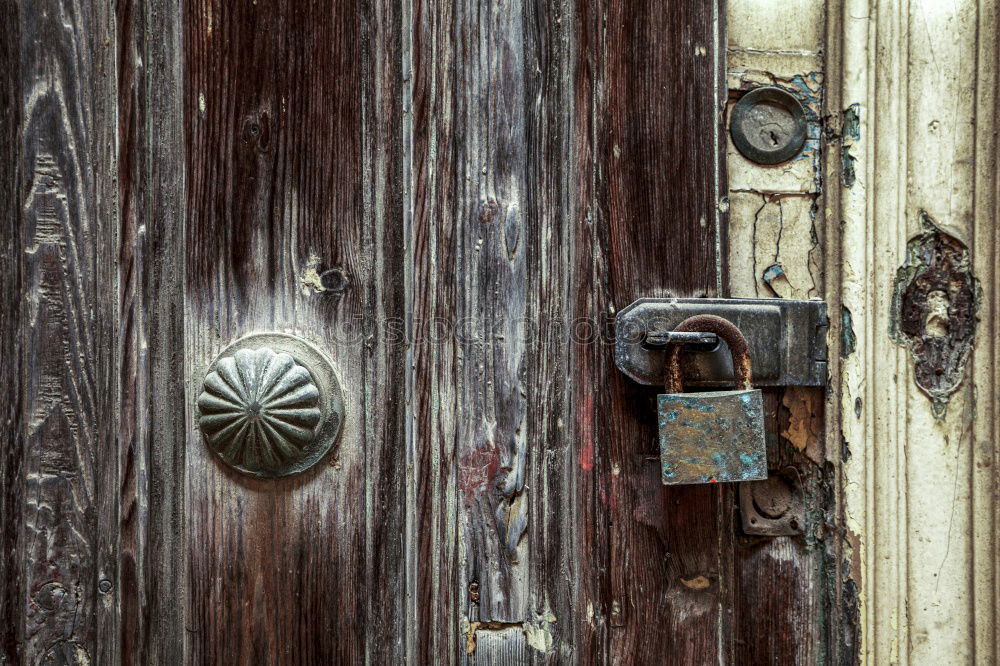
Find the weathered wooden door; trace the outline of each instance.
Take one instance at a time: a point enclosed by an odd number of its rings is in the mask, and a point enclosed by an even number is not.
[[[658,477],[654,390],[631,383],[613,365],[614,313],[640,297],[731,294],[726,153],[725,9],[719,3],[654,0],[91,0],[2,2],[0,113],[2,239],[2,455],[0,650],[5,663],[281,663],[806,663],[854,654],[840,635],[841,592],[836,469],[823,451],[823,392],[766,393],[772,464],[800,469],[811,513],[800,537],[746,537],[740,530],[733,485],[663,488]],[[194,415],[208,366],[234,339],[263,330],[290,333],[311,342],[332,360],[344,391],[344,423],[332,453],[304,473],[274,480],[235,472],[206,446]]]

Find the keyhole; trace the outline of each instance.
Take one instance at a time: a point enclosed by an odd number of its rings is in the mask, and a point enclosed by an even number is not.
[[[776,123],[769,123],[759,128],[759,134],[761,142],[766,149],[774,149],[778,148],[784,144],[786,140],[786,133],[780,125]]]

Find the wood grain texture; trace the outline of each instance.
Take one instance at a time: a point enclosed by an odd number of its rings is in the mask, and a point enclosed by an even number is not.
[[[528,369],[524,327],[528,297],[526,250],[532,241],[526,216],[527,151],[525,117],[527,74],[524,61],[524,3],[515,0],[455,7],[452,49],[439,48],[436,56],[448,66],[454,124],[449,137],[455,168],[440,175],[452,182],[454,205],[439,217],[456,228],[455,244],[446,250],[455,254],[454,290],[456,295],[454,317],[463,328],[456,340],[456,447],[459,500],[459,558],[464,563],[458,579],[459,590],[478,583],[479,601],[460,610],[473,621],[524,622],[528,611],[528,578],[531,552],[524,541],[530,500],[525,490],[528,438],[526,415],[529,396],[523,382]]]
[[[117,352],[119,384],[119,434],[121,493],[119,574],[121,657],[122,663],[182,663],[184,656],[185,571],[186,547],[183,539],[185,435],[184,350],[184,241],[185,182],[182,102],[181,17],[179,0],[120,2],[116,5],[118,68],[118,131],[120,228],[118,254],[120,324]]]
[[[109,3],[20,2],[14,34],[18,35],[19,110],[10,116],[18,125],[15,167],[18,209],[13,221],[19,238],[4,250],[13,253],[15,294],[20,329],[5,331],[16,344],[18,375],[4,378],[19,389],[17,429],[9,439],[4,486],[21,504],[5,516],[6,561],[17,568],[11,573],[13,602],[6,610],[2,624],[12,627],[5,640],[5,655],[13,662],[41,663],[71,659],[112,663],[119,659],[116,594],[118,472],[115,423],[116,414],[115,341],[117,310],[115,259],[116,237],[115,55],[113,44],[114,20]]]
[[[370,655],[392,655],[394,638],[368,633],[393,621],[389,612],[370,628],[367,612],[398,604],[398,512],[389,480],[400,468],[391,456],[400,450],[399,361],[372,338],[368,319],[400,305],[398,234],[388,223],[399,213],[387,184],[393,164],[393,124],[388,114],[395,71],[391,54],[371,50],[393,42],[379,31],[392,16],[359,3],[230,3],[205,1],[185,5],[185,119],[188,184],[185,343],[190,403],[207,364],[227,342],[255,330],[287,330],[315,341],[335,361],[345,393],[346,421],[335,451],[310,472],[287,480],[253,480],[231,472],[214,460],[188,422],[187,536],[190,556],[188,603],[188,659],[201,663],[355,663]],[[368,558],[383,552],[390,558],[377,566]],[[361,128],[373,128],[367,140]]]
[[[407,607],[407,658],[414,663],[456,662],[463,647],[459,639],[459,609],[467,606],[469,592],[458,589],[459,566],[457,546],[456,423],[456,395],[457,349],[446,323],[455,321],[456,287],[454,280],[457,226],[449,215],[454,199],[455,150],[450,141],[453,125],[453,90],[448,86],[449,68],[437,52],[438,44],[448,45],[451,39],[452,3],[415,0],[403,3],[404,23],[412,28],[403,33],[405,78],[404,109],[405,172],[406,284],[407,312],[405,334],[409,345],[406,393],[409,410],[407,434],[407,519],[406,528],[408,589],[412,592]],[[433,341],[429,334],[431,322],[444,322],[444,338]]]
[[[719,257],[724,256],[725,218],[719,211],[719,188],[724,176],[719,161],[720,10],[714,3],[607,2],[607,35],[600,64],[606,96],[596,101],[597,168],[603,176],[595,193],[606,235],[589,253],[603,257],[604,269],[595,274],[596,290],[606,296],[597,313],[616,312],[641,296],[715,296],[727,280]],[[610,660],[617,663],[707,663],[729,659],[731,647],[726,608],[732,571],[732,489],[712,486],[664,487],[660,484],[653,394],[628,382],[614,366],[609,353],[600,368],[602,374],[578,379],[580,384],[609,387],[595,398],[594,421],[609,421],[606,454],[611,478],[605,519],[610,522]]]
[[[419,663],[444,658],[481,663],[526,663],[553,657],[573,658],[578,619],[575,574],[580,528],[573,518],[576,508],[569,371],[574,190],[568,167],[574,154],[573,115],[565,112],[575,99],[568,43],[574,26],[569,2],[486,2],[475,3],[415,2],[408,5],[414,31],[406,49],[413,69],[410,132],[412,138],[410,276],[413,348],[412,417],[413,518],[410,527],[419,593],[412,615],[412,657]],[[466,640],[476,651],[466,655]]]
[[[20,166],[22,105],[20,67],[0,67],[0,161],[9,167],[8,175],[0,180],[0,239],[0,291],[0,377],[2,381],[2,404],[0,414],[0,441],[7,443],[0,454],[0,577],[5,583],[0,590],[0,662],[16,663],[19,653],[24,578],[19,549],[21,530],[24,445],[23,437],[21,380],[22,372],[19,343],[22,327],[22,305],[23,293],[22,258],[23,254],[20,201],[23,174]],[[12,0],[0,1],[0,62],[18,63],[20,56],[20,24],[17,4]]]
[[[573,444],[571,473],[577,506],[578,543],[588,544],[579,550],[575,569],[579,584],[569,605],[576,631],[574,646],[581,663],[607,663],[612,620],[616,607],[611,595],[611,523],[607,511],[613,477],[608,448],[614,434],[613,420],[607,417],[608,402],[606,391],[596,390],[615,369],[608,347],[603,344],[572,345],[569,373],[571,387],[569,419]],[[572,139],[576,154],[569,162],[573,169],[567,180],[572,196],[571,290],[567,300],[572,303],[574,321],[589,321],[595,330],[605,334],[609,305],[607,253],[608,239],[606,196],[607,190],[606,170],[602,166],[602,97],[606,80],[603,55],[606,46],[605,19],[601,6],[578,0],[566,12],[573,17],[571,48],[573,62]]]
[[[527,619],[529,552],[524,541],[529,499],[524,490],[527,456],[525,365],[522,328],[526,305],[526,248],[529,242],[526,217],[525,69],[523,48],[524,4],[516,1],[471,3],[415,2],[409,5],[414,30],[409,48],[412,71],[412,158],[410,286],[413,313],[408,328],[414,347],[412,458],[415,509],[410,529],[418,557],[412,574],[420,583],[411,651],[418,663],[466,655],[455,630],[491,632],[503,629],[506,641],[485,640],[473,657],[488,662],[502,653],[527,658],[523,632],[511,629]]]
[[[406,655],[408,628],[405,599],[413,594],[413,584],[406,579],[407,545],[405,540],[406,492],[406,432],[409,403],[406,399],[406,364],[405,341],[399,334],[403,329],[407,310],[404,270],[405,253],[404,198],[403,122],[400,111],[403,89],[401,4],[392,0],[365,1],[361,8],[362,145],[363,191],[362,245],[369,260],[364,264],[365,310],[369,315],[365,328],[365,504],[366,544],[365,587],[367,599],[364,637],[367,663],[401,663]]]
[[[526,364],[524,383],[527,397],[526,430],[528,445],[526,488],[529,495],[526,542],[531,551],[527,637],[534,663],[592,663],[599,658],[590,641],[594,631],[590,610],[601,606],[594,581],[599,571],[591,566],[591,548],[579,545],[595,543],[589,527],[583,520],[592,497],[580,492],[579,475],[584,472],[573,425],[577,406],[572,379],[576,268],[575,241],[586,207],[581,205],[577,166],[589,153],[577,120],[586,116],[586,106],[577,106],[583,91],[576,89],[577,55],[588,42],[581,34],[572,0],[550,0],[525,3],[524,29],[526,82],[525,101],[527,160],[526,222],[527,302],[524,337]]]
[[[19,222],[3,229],[2,328],[0,377],[12,380],[0,433],[14,443],[0,457],[0,579],[0,652],[11,664],[86,654],[95,663],[669,663],[811,661],[821,654],[825,551],[808,541],[739,539],[731,488],[663,488],[659,479],[653,392],[630,384],[613,365],[613,313],[642,296],[711,296],[725,290],[726,218],[720,210],[720,6],[624,0],[375,0],[315,1],[122,0],[113,5],[0,4],[0,54],[19,53],[21,68],[0,72],[0,151],[18,170],[0,185],[0,210]],[[297,333],[324,349],[336,364],[347,400],[345,429],[330,456],[301,477],[261,481],[232,472],[209,453],[191,417],[206,368],[220,350],[243,334],[267,329]],[[787,439],[771,436],[774,459],[806,468],[826,453],[790,449]],[[768,395],[771,435],[790,428],[781,393]],[[825,492],[824,476],[809,477],[813,495]]]

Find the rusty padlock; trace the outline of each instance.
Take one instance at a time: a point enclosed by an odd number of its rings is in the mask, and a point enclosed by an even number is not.
[[[693,331],[714,333],[728,344],[732,357],[737,390],[694,393],[682,393],[681,346],[674,343],[668,350],[665,377],[665,393],[658,395],[658,417],[662,475],[662,483],[671,485],[760,480],[767,478],[767,467],[762,395],[760,390],[752,388],[752,366],[745,338],[736,326],[724,318],[712,315],[696,315],[685,320],[673,328],[675,332]]]

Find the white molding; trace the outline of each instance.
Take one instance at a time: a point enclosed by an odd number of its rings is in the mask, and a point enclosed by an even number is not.
[[[839,366],[839,417],[831,419],[831,439],[845,438],[852,456],[844,465],[845,514],[854,546],[852,576],[860,576],[862,662],[874,664],[996,663],[997,537],[996,533],[997,353],[997,182],[995,170],[997,31],[996,0],[927,0],[923,2],[846,0],[829,8],[831,69],[838,113],[855,103],[860,110],[860,139],[843,138],[856,162],[854,186],[843,186],[837,170],[830,173],[829,229],[842,229],[828,265],[836,275],[828,282],[829,300],[850,308],[857,347]],[[907,240],[921,231],[918,212],[925,209],[944,231],[968,243],[984,294],[976,343],[962,386],[954,393],[942,420],[934,417],[929,399],[915,386],[909,353],[889,338],[892,290],[897,268],[905,261]]]

